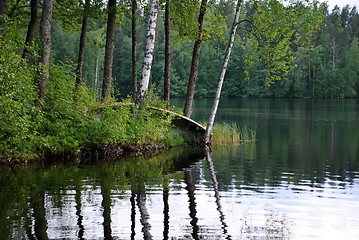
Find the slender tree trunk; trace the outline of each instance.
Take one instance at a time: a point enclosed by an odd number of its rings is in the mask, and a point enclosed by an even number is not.
[[[104,99],[111,96],[111,88],[112,72],[113,60],[114,38],[115,29],[116,13],[116,0],[108,0],[108,18],[107,27],[106,40],[105,53],[104,68],[104,72],[102,90],[101,98]]]
[[[131,17],[132,25],[132,98],[133,102],[136,102],[137,90],[137,48],[136,43],[137,39],[136,32],[136,18],[137,4],[137,0],[132,0],[132,19]]]
[[[166,0],[165,13],[165,59],[164,80],[164,100],[166,103],[166,107],[169,111],[170,105],[170,66],[171,62],[170,55],[170,9],[169,3],[170,5],[170,0]]]
[[[189,117],[190,117],[192,106],[195,89],[195,84],[198,73],[198,66],[199,62],[200,50],[203,38],[203,34],[204,22],[206,12],[207,4],[207,0],[202,0],[200,9],[200,13],[198,19],[199,26],[198,37],[194,45],[190,75],[188,84],[187,91],[186,99],[184,109],[184,116]]]
[[[211,133],[215,117],[218,107],[221,91],[229,59],[234,42],[237,28],[239,21],[239,16],[242,0],[238,0],[235,17],[233,23],[231,31],[230,39],[225,56],[222,69],[218,82],[215,99],[213,105],[209,118],[206,130],[204,139],[207,145],[210,141]]]
[[[140,87],[138,94],[137,102],[140,102],[142,105],[144,101],[145,92],[146,93],[148,89],[150,74],[151,74],[151,69],[153,57],[153,52],[155,41],[155,35],[156,31],[157,19],[159,0],[151,0],[150,4],[149,13],[149,20],[147,33],[146,40],[146,45],[143,62]]]
[[[37,18],[38,20],[37,13],[37,0],[31,0],[31,16],[30,21],[28,27],[25,43],[22,56],[23,59],[28,59],[30,53],[28,48],[31,43],[34,39],[35,35],[35,31],[37,23]]]
[[[75,92],[75,98],[77,94],[77,92],[79,87],[82,82],[82,74],[83,60],[85,48],[86,33],[87,27],[88,17],[88,13],[90,4],[90,0],[86,0],[85,3],[83,15],[82,25],[80,39],[79,52],[78,57],[78,61],[76,73]]]
[[[53,0],[43,0],[43,8],[41,20],[40,25],[40,31],[41,47],[40,54],[38,62],[43,68],[44,73],[38,75],[36,81],[39,91],[39,101],[44,103],[45,99],[45,96],[47,88],[46,86],[49,78],[50,51],[51,35],[51,25],[53,9]]]
[[[98,81],[99,64],[99,57],[100,49],[97,50],[96,60],[95,75],[94,89],[95,95],[94,97],[96,101],[96,97],[97,98],[99,93],[97,89]]]

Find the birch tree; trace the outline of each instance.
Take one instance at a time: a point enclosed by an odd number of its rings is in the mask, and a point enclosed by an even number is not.
[[[226,71],[230,56],[232,48],[234,43],[237,27],[239,23],[239,17],[242,0],[238,0],[236,8],[235,18],[234,19],[231,31],[229,44],[228,45],[223,64],[221,72],[219,77],[218,82],[215,98],[211,112],[208,122],[205,134],[205,144],[209,143],[210,138],[213,125],[215,117],[217,111],[223,83]]]
[[[132,96],[133,94],[132,98],[134,102],[136,101],[137,89],[137,47],[136,43],[137,39],[136,32],[136,18],[137,4],[137,0],[132,0],[131,3],[132,17],[131,15],[132,33]]]
[[[166,107],[169,111],[170,105],[170,65],[171,61],[170,56],[170,0],[166,0],[165,7],[165,58],[164,79],[164,100],[166,103]]]
[[[138,94],[137,101],[143,104],[145,95],[148,90],[149,80],[151,72],[151,69],[153,57],[153,53],[155,41],[155,35],[157,22],[158,8],[159,4],[159,0],[151,0],[149,8],[149,17],[147,34],[146,39],[146,45],[144,55],[142,70],[140,86]]]

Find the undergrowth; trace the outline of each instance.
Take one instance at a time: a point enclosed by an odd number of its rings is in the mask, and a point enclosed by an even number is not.
[[[116,99],[109,99],[101,103],[95,101],[93,92],[82,85],[78,91],[74,92],[75,80],[75,65],[71,63],[64,63],[52,64],[50,68],[50,78],[48,82],[45,103],[41,106],[36,102],[38,89],[35,87],[34,80],[37,69],[36,64],[24,61],[18,53],[22,51],[22,43],[14,41],[16,32],[6,32],[0,38],[0,161],[7,162],[34,159],[47,154],[59,155],[69,153],[74,154],[101,146],[121,144],[136,145],[156,145],[169,138],[168,132],[171,132],[171,116],[149,108],[151,106],[165,109],[165,104],[150,90],[144,106],[122,105],[113,105]],[[129,97],[122,102],[131,103],[131,98]]]

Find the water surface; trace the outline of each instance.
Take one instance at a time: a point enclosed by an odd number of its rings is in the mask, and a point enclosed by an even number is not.
[[[241,126],[245,125],[257,131],[257,142],[234,147],[226,146],[213,148],[211,152],[192,149],[172,149],[150,159],[134,158],[134,159],[91,162],[76,164],[57,163],[46,166],[35,166],[13,169],[0,169],[0,239],[218,239],[359,239],[359,102],[355,100],[305,100],[261,99],[230,99],[221,101],[216,121],[236,122]],[[206,122],[212,103],[209,99],[195,100],[192,118],[202,122]],[[182,106],[182,100],[173,100],[172,104]]]

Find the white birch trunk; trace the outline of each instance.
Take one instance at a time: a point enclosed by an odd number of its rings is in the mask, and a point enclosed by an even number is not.
[[[155,36],[157,20],[158,10],[159,0],[151,0],[150,4],[149,15],[149,20],[147,33],[146,40],[146,45],[143,62],[142,72],[141,77],[140,88],[138,94],[138,101],[143,102],[146,91],[147,92],[148,88],[150,75],[151,73],[151,69],[153,57],[153,53],[155,41]]]
[[[239,17],[241,5],[242,0],[238,0],[235,17],[233,23],[231,32],[230,39],[225,56],[222,69],[218,82],[215,99],[213,105],[209,118],[204,138],[206,144],[208,144],[210,140],[211,134],[212,129],[215,117],[218,107],[221,91],[229,59],[234,42],[237,28],[239,21]]]

